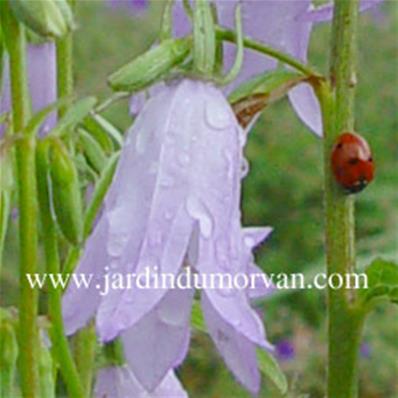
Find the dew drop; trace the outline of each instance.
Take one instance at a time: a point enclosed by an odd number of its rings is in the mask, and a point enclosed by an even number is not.
[[[255,245],[255,241],[253,237],[249,236],[245,236],[244,238],[244,242],[247,247],[249,248],[253,248]]]
[[[178,163],[179,161],[180,165],[185,166],[189,164],[190,163],[190,159],[189,155],[185,153],[181,153],[178,157]]]
[[[211,101],[206,104],[205,113],[205,117],[208,124],[212,127],[216,129],[224,129],[228,127],[231,123],[232,119],[227,109],[224,105],[219,103],[215,101]]]
[[[174,181],[173,177],[169,176],[163,176],[160,182],[160,186],[167,188],[169,188],[173,186],[174,185]]]
[[[199,226],[200,232],[204,238],[208,238],[211,236],[213,229],[213,222],[208,210],[206,208],[204,204],[200,202],[197,198],[193,196],[189,196],[186,203],[186,207],[189,215],[193,218],[199,222]]]

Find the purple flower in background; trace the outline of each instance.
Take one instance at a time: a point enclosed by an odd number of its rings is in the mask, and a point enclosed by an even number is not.
[[[360,356],[363,358],[370,358],[371,354],[371,348],[370,344],[366,342],[362,342],[360,346]]]
[[[56,86],[56,65],[55,44],[52,42],[48,42],[38,45],[29,44],[28,48],[27,57],[28,82],[30,95],[32,100],[32,109],[34,113],[56,101],[57,97]],[[10,111],[11,107],[9,65],[9,61],[7,57],[4,64],[3,79],[3,85],[1,93],[0,106],[0,113],[6,112]],[[52,112],[47,118],[39,130],[39,135],[43,136],[56,124],[56,113]]]
[[[120,9],[125,10],[135,15],[139,14],[147,10],[149,6],[149,0],[105,0],[106,4],[110,7],[114,9]]]
[[[132,398],[188,398],[187,394],[175,376],[173,372],[169,372],[158,387],[151,394],[140,385],[126,364],[123,366],[115,366],[102,368],[98,372],[94,389],[94,396],[97,398]]]
[[[295,348],[293,344],[290,340],[284,339],[282,339],[275,344],[275,349],[277,357],[281,360],[288,361],[294,359],[295,355]]]
[[[134,375],[147,390],[153,391],[170,369],[179,365],[187,353],[190,335],[190,311],[194,293],[192,289],[149,288],[145,289],[110,289],[107,295],[101,296],[94,283],[103,288],[103,275],[109,271],[109,277],[133,273],[142,275],[148,267],[157,268],[160,272],[177,276],[189,269],[200,275],[227,274],[231,276],[257,274],[265,276],[254,264],[252,249],[269,235],[271,228],[241,228],[240,199],[243,158],[242,154],[245,137],[228,103],[222,93],[210,83],[184,79],[164,86],[148,100],[128,134],[115,177],[105,201],[103,214],[87,243],[83,256],[76,272],[95,275],[96,280],[89,289],[79,289],[71,283],[64,296],[63,311],[66,329],[69,335],[84,326],[95,314],[98,334],[102,341],[109,341],[118,336],[122,338],[125,356]],[[215,286],[202,291],[201,300],[204,316],[211,336],[225,361],[240,382],[252,392],[259,391],[260,377],[256,361],[256,347],[272,348],[266,340],[262,322],[250,305],[250,300],[271,293],[264,283],[252,289]]]

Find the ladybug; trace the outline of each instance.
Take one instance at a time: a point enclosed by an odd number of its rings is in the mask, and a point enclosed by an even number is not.
[[[369,145],[364,138],[357,134],[349,132],[343,132],[338,138],[332,150],[331,161],[331,165],[334,176],[337,182],[349,193],[357,193],[364,189],[373,179],[375,169],[371,152]]]

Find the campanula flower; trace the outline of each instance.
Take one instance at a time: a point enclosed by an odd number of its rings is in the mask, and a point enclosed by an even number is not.
[[[130,370],[127,365],[122,366],[111,366],[100,369],[97,374],[96,383],[94,387],[94,396],[97,398],[109,397],[110,398],[171,398],[187,398],[188,396],[176,377],[173,372],[169,372],[156,390],[151,393],[145,390],[136,379],[134,375]]]
[[[271,0],[263,1],[241,0],[215,0],[218,12],[218,19],[220,25],[230,29],[234,29],[234,10],[239,1],[242,5],[243,30],[244,34],[269,46],[287,53],[305,63],[307,62],[307,55],[312,29],[316,23],[333,20],[333,7],[331,3],[315,8],[310,0]],[[309,83],[301,83],[289,92],[289,99],[295,111],[302,121],[314,132],[318,135],[322,135],[322,123],[319,103]],[[243,66],[238,77],[226,90],[229,91],[251,78],[266,71],[274,69],[278,66],[278,61],[272,58],[251,50],[245,50]],[[174,16],[176,21],[175,26],[175,35],[180,36],[187,34],[191,30],[189,21],[183,9],[181,0],[176,3]],[[236,46],[231,43],[224,43],[225,68],[229,69],[235,60]],[[365,11],[379,4],[383,0],[362,0],[360,4],[360,11]]]
[[[66,330],[69,335],[84,326],[95,314],[98,334],[102,341],[110,341],[119,336],[123,342],[125,356],[135,377],[149,391],[153,391],[169,371],[179,365],[187,353],[190,334],[190,314],[194,291],[190,288],[155,287],[123,289],[113,288],[105,295],[101,295],[98,288],[104,288],[104,275],[108,273],[111,278],[120,275],[143,274],[148,267],[157,268],[160,272],[177,276],[189,269],[200,275],[219,273],[233,275],[263,274],[254,264],[252,250],[270,234],[271,228],[242,228],[240,209],[241,178],[246,172],[242,153],[246,138],[222,92],[211,83],[183,78],[165,85],[147,101],[128,134],[113,182],[106,197],[102,216],[88,240],[76,273],[95,274],[95,283],[88,289],[79,289],[70,283],[64,297],[63,311]],[[263,325],[257,314],[250,306],[250,300],[270,293],[270,287],[260,284],[251,289],[216,286],[202,290],[201,304],[209,332],[226,363],[239,381],[251,391],[259,391],[260,377],[256,362],[256,347],[271,348],[265,337]]]
[[[52,41],[37,45],[29,44],[27,48],[27,65],[29,90],[31,97],[32,110],[34,113],[56,101],[57,97],[56,78],[56,64],[55,45]],[[11,109],[10,87],[9,64],[7,57],[4,62],[3,81],[3,85],[1,93],[0,106],[0,113],[7,112]],[[52,112],[46,119],[39,130],[39,135],[43,137],[56,123],[56,113]]]

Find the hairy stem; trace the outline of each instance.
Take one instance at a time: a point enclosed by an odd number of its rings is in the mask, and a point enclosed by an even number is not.
[[[336,0],[332,33],[330,82],[320,81],[316,89],[321,105],[324,129],[324,158],[325,194],[326,250],[328,275],[335,274],[347,274],[355,271],[355,235],[354,198],[345,194],[335,182],[331,171],[330,156],[332,148],[337,137],[344,131],[353,131],[354,124],[355,73],[357,12],[358,4],[357,0]],[[355,291],[343,288],[336,290],[329,288],[327,297],[328,313],[328,368],[327,397],[332,398],[357,398],[357,358],[364,318],[364,313],[356,304]]]
[[[11,90],[13,133],[21,136],[16,141],[16,155],[19,219],[20,268],[19,325],[18,339],[19,347],[19,367],[22,393],[24,397],[38,397],[38,339],[37,318],[38,306],[37,302],[38,296],[36,290],[31,288],[26,277],[28,273],[32,274],[36,272],[37,266],[37,208],[35,162],[35,138],[21,135],[27,123],[30,115],[30,104],[27,87],[26,60],[26,44],[24,28],[13,16],[10,10],[5,9],[4,14],[6,35],[12,39],[12,45],[9,46]]]

